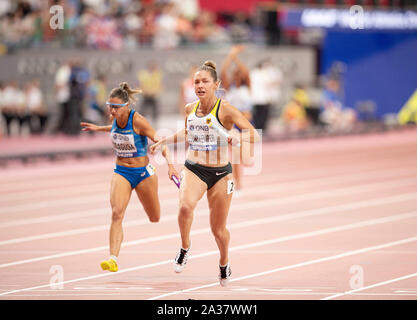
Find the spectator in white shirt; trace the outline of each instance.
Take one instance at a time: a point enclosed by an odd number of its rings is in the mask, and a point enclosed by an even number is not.
[[[30,122],[29,122],[32,135],[33,134],[40,134],[44,132],[46,123],[48,117],[46,108],[44,102],[43,94],[40,88],[40,83],[38,79],[36,79],[29,83],[26,89],[26,101],[30,116]]]
[[[4,118],[6,125],[6,132],[7,136],[12,136],[12,123],[16,120],[18,124],[18,134],[21,134],[23,126],[29,119],[27,110],[25,104],[25,97],[24,93],[18,86],[16,81],[12,81],[3,89],[3,103],[2,114]]]
[[[282,74],[279,68],[274,67],[269,61],[265,60],[258,63],[255,69],[250,72],[251,84],[251,92],[253,107],[253,118],[255,129],[261,129],[265,132],[267,129],[267,123],[270,114],[270,110],[280,97],[280,87],[282,80]]]

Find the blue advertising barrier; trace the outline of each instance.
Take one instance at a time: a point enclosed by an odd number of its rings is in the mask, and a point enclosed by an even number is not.
[[[325,35],[322,42],[319,74],[327,75],[335,63],[343,66],[342,79],[345,106],[355,108],[363,102],[370,101],[376,106],[375,117],[380,118],[389,113],[398,113],[417,88],[417,11],[377,11],[365,10],[359,6],[354,6],[347,10],[332,9],[317,9],[313,8],[284,10],[281,15],[281,26],[288,29],[319,28],[323,30]]]
[[[345,66],[343,77],[344,93],[344,105],[354,108],[362,101],[373,101],[376,106],[376,117],[380,118],[389,113],[398,113],[417,88],[417,32],[407,31],[371,31],[367,30],[343,31],[333,31],[329,30],[324,40],[321,61],[321,74],[328,74],[334,62],[343,62]]]

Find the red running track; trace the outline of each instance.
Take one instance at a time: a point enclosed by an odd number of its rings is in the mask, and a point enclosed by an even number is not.
[[[205,198],[198,204],[192,229],[193,246],[187,266],[181,274],[174,274],[172,263],[180,244],[177,222],[177,188],[166,176],[166,167],[160,165],[158,170],[162,217],[158,224],[148,222],[139,202],[133,194],[124,222],[124,240],[119,259],[119,273],[102,272],[98,263],[108,256],[108,232],[110,220],[109,189],[114,157],[40,163],[29,166],[15,165],[0,170],[0,271],[2,275],[0,285],[0,299],[182,299],[248,299],[252,300],[305,299],[417,299],[417,130],[380,134],[270,143],[263,145],[261,174],[244,176],[244,192],[233,200],[227,225],[231,233],[230,258],[233,274],[229,287],[223,288],[218,283],[218,251],[208,225],[208,209]]]

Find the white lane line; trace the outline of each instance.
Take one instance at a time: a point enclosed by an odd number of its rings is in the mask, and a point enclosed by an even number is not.
[[[94,202],[108,202],[108,195],[110,192],[110,183],[105,183],[105,188],[94,189],[97,186],[103,186],[103,184],[89,185],[83,188],[80,188],[80,190],[84,190],[83,195],[71,196],[70,197],[66,196],[61,199],[57,199],[53,200],[51,199],[38,201],[25,198],[18,198],[21,200],[26,200],[30,203],[26,203],[15,205],[2,205],[0,208],[0,214],[8,214],[21,211],[48,208],[53,206],[57,206],[61,207],[69,205],[73,205],[74,203],[81,204],[90,204]],[[171,194],[174,186],[169,185],[158,189],[158,194],[162,196],[162,195]],[[42,190],[41,194],[51,197],[53,193],[44,193]],[[64,196],[64,193],[60,191],[57,195]],[[9,201],[12,199],[5,196],[5,201]],[[93,190],[94,194],[88,194],[87,191],[91,191]]]
[[[417,193],[408,194],[386,198],[380,198],[364,201],[310,210],[298,211],[292,213],[241,222],[228,225],[228,229],[234,229],[253,226],[254,225],[265,224],[289,220],[311,216],[316,216],[326,214],[340,212],[373,206],[378,206],[390,203],[400,202],[405,200],[416,199]],[[3,268],[26,263],[30,263],[40,261],[81,254],[96,252],[107,249],[107,246],[101,246],[99,247],[67,252],[23,260],[2,264],[1,263],[0,268]],[[178,237],[178,233],[173,233],[167,235],[151,237],[122,243],[122,248],[140,244],[169,239],[174,239]],[[255,204],[259,208],[265,205],[271,205],[265,201],[263,202],[254,202],[242,204],[240,210],[252,210]],[[192,235],[208,233],[211,229],[207,228],[203,228],[191,232]],[[403,217],[407,218],[413,216],[414,212],[409,213],[392,216],[392,217],[402,219]],[[176,220],[178,215],[170,215],[165,218],[165,220]],[[206,210],[204,212],[200,212],[199,215],[208,215],[210,211]],[[147,220],[143,220],[144,224]]]
[[[307,266],[314,264],[335,260],[350,256],[377,250],[388,247],[405,244],[417,241],[417,236],[408,238],[383,244],[364,248],[357,250],[349,251],[344,253],[326,257],[307,261],[301,263],[290,265],[289,266],[276,268],[262,272],[251,274],[244,276],[230,279],[230,282],[240,281],[263,276],[279,272]],[[160,295],[147,299],[149,300],[154,300],[164,298],[175,295],[194,291],[202,289],[219,285],[218,281],[204,285],[190,288],[182,290],[175,291]]]
[[[257,247],[287,241],[311,237],[358,228],[410,218],[417,216],[417,212],[412,212],[401,215],[396,215],[378,219],[374,219],[351,224],[334,227],[288,236],[237,246],[230,248],[229,251],[234,251]],[[145,265],[138,266],[120,270],[117,273],[118,274],[154,267],[171,263],[174,261],[171,259]],[[65,285],[65,284],[104,277],[116,274],[116,273],[102,273],[94,275],[70,280],[52,284],[55,286]],[[0,293],[1,296],[26,291],[50,287],[50,284],[45,284],[43,285],[20,289]],[[218,254],[218,250],[215,250],[190,256],[188,260],[197,259]],[[390,242],[390,245],[383,245],[369,248],[384,248],[390,246],[409,242],[417,240],[417,236],[400,241]],[[316,259],[313,263],[324,261],[331,258],[334,259],[350,255],[345,253],[326,258]],[[351,251],[356,253],[367,252],[367,248],[353,251]],[[237,278],[233,281],[253,277],[254,275]],[[203,288],[207,286],[213,286],[218,284],[217,282],[197,288]],[[266,272],[254,274],[257,275],[262,275],[272,271],[268,271]],[[293,265],[296,266],[307,265],[308,263]],[[289,268],[289,267],[274,269],[275,270]],[[174,236],[178,237],[178,233]],[[175,294],[171,293],[167,296]],[[200,231],[206,231],[202,229]]]
[[[64,179],[70,175],[77,176],[79,177],[92,172],[92,165],[94,168],[94,173],[98,173],[107,174],[113,170],[115,166],[114,158],[100,161],[94,160],[93,166],[90,159],[87,163],[78,162],[66,163],[56,163],[56,165],[52,165],[48,164],[43,167],[35,167],[33,166],[21,168],[10,168],[0,171],[3,179],[0,182],[0,186],[3,185],[7,186],[12,183],[27,183],[32,180],[47,180]]]
[[[58,179],[64,179],[68,178],[68,174],[73,175],[78,177],[91,174],[91,163],[76,162],[74,163],[61,163],[57,166],[36,167],[0,170],[3,179],[0,180],[0,191],[3,186],[7,191],[10,184],[26,185],[30,180],[55,181]],[[374,167],[380,165],[382,160],[384,165],[386,161],[397,160],[400,156],[403,161],[406,157],[401,157],[402,153],[409,155],[414,150],[402,150],[403,146],[395,149],[395,155],[387,155],[387,150],[381,150],[381,154],[377,155],[378,162],[374,162]],[[100,159],[100,161],[94,160],[94,174],[108,175],[114,168],[114,158],[110,157],[107,159]],[[268,151],[264,154],[273,154],[278,155],[282,154],[282,149],[278,150],[271,148],[263,148],[263,151]],[[328,165],[325,170],[319,171],[325,174],[329,174],[328,170],[331,168],[340,168],[339,162],[335,160],[336,165]],[[311,157],[321,156],[316,146],[310,146],[315,153],[305,152]],[[353,164],[355,168],[362,168],[364,164],[355,165],[358,161]],[[150,160],[153,164],[155,161],[151,155]],[[331,146],[332,150],[328,150],[333,152],[334,145]],[[363,153],[359,149],[356,153]],[[177,165],[184,165],[182,163]]]
[[[233,204],[231,210],[239,210],[246,209],[249,205],[253,208],[264,207],[267,205],[276,206],[282,204],[312,200],[317,200],[332,197],[342,196],[370,191],[379,190],[386,188],[391,189],[394,187],[399,187],[409,185],[409,182],[413,183],[417,182],[416,177],[408,179],[382,184],[380,182],[357,185],[345,188],[335,188],[329,191],[321,191],[286,197],[278,199],[252,202]],[[108,228],[108,224],[104,225],[86,228],[76,229],[33,236],[23,237],[0,241],[0,245],[7,245],[31,241],[53,238],[75,234],[79,234],[105,230]],[[282,184],[274,184],[270,185],[265,185],[262,187],[248,189],[251,193],[251,195],[262,194],[276,187],[280,187]],[[164,204],[174,204],[177,200],[166,200]],[[95,211],[94,214],[103,214],[104,210],[99,212]],[[208,214],[208,209],[205,209],[203,215]],[[128,226],[134,222],[130,222],[125,224]]]
[[[388,280],[373,284],[373,285],[366,286],[356,289],[351,290],[326,297],[321,299],[322,300],[329,300],[341,297],[347,295],[359,292],[365,290],[385,285],[404,280],[409,279],[415,277],[417,277],[417,273],[412,273],[414,274],[411,274],[400,277],[393,279]]]
[[[48,179],[43,178],[39,181],[34,182],[35,190],[26,190],[22,191],[21,188],[28,188],[28,181],[17,183],[11,182],[4,186],[0,185],[0,202],[6,201],[26,199],[31,199],[36,200],[39,195],[49,194],[49,196],[60,195],[64,192],[66,193],[79,191],[82,188],[86,188],[90,185],[100,190],[106,190],[105,188],[110,185],[110,180],[112,175],[112,171],[107,171],[109,172],[98,174],[96,173],[87,175],[87,177],[101,177],[100,181],[92,181],[89,183],[82,183],[86,180],[83,174],[81,179],[76,173],[76,177],[70,176],[57,180],[51,180],[56,185],[51,185]],[[362,174],[373,172],[379,172],[380,174],[397,169],[399,174],[409,172],[416,167],[411,162],[409,167],[402,165],[401,167],[391,168],[385,168],[383,172],[380,169],[373,167],[372,170],[367,170],[361,173],[356,172],[338,173],[340,177],[345,176],[349,177],[350,175],[362,177],[358,174]],[[298,176],[294,174],[280,175],[281,180],[283,177],[294,178],[306,178],[306,172],[297,172]],[[329,168],[326,166],[326,173],[324,170],[320,171],[326,177],[329,173]],[[274,177],[267,176],[265,182],[273,182]],[[103,181],[103,176],[109,178]],[[334,173],[330,175],[334,178]],[[2,192],[8,192],[3,195]],[[334,167],[338,168],[339,164]],[[16,189],[17,190],[9,191],[12,189]]]
[[[405,290],[395,290],[394,293],[407,293],[409,294],[414,293],[412,294],[417,294],[417,289],[407,289],[409,290],[403,289]]]
[[[72,212],[63,214],[57,214],[28,219],[22,219],[0,223],[0,228],[7,228],[21,226],[31,224],[48,223],[65,220],[73,220],[79,218],[84,218],[96,216],[104,216],[109,217],[111,210],[109,206],[103,207],[105,206],[97,207],[97,205],[95,209],[91,209],[79,211]],[[134,197],[127,207],[127,211],[134,210],[142,210],[140,207],[140,202]],[[163,205],[166,206],[171,206],[178,203],[178,198],[164,198]],[[105,201],[99,201],[102,203],[107,203],[108,199]]]
[[[293,181],[276,183],[277,178],[270,179],[273,183],[269,185],[272,187],[277,188],[277,192],[280,190],[286,190],[292,187],[298,187],[302,183],[303,187],[311,185],[315,186],[323,185],[334,182],[340,183],[342,178],[345,182],[354,181],[358,178],[362,179],[383,178],[387,178],[391,177],[398,178],[403,174],[408,178],[411,175],[416,175],[417,171],[412,171],[415,167],[396,169],[382,172],[379,170],[375,170],[357,173],[351,173],[333,176],[325,178],[321,177],[318,177],[310,179],[304,179],[301,181]],[[94,195],[71,197],[69,200],[68,198],[52,200],[32,201],[28,204],[8,205],[3,205],[0,209],[0,214],[3,213],[9,214],[13,212],[27,210],[46,208],[53,206],[64,206],[71,205],[75,203],[84,204],[101,201],[108,202],[107,195],[102,194],[96,195],[96,189]],[[162,195],[171,191],[172,191],[172,186],[159,189],[159,194]],[[108,190],[109,192],[110,184],[106,183]],[[5,200],[9,200],[9,197],[5,197]],[[264,183],[269,182],[267,179]],[[20,199],[24,198],[22,195]],[[89,191],[94,189],[90,188]]]
[[[0,204],[7,202],[14,202],[24,200],[35,200],[42,196],[47,196],[53,198],[72,193],[84,194],[92,190],[97,190],[97,192],[105,192],[110,190],[110,181],[104,183],[92,183],[84,185],[80,184],[73,186],[63,186],[55,187],[49,190],[42,190],[24,191],[11,194],[3,194],[0,200]],[[4,206],[7,207],[7,205]]]
[[[28,179],[24,181],[11,181],[6,184],[0,184],[0,194],[3,193],[12,194],[16,193],[27,192],[29,188],[35,187],[40,190],[41,189],[47,191],[52,190],[66,186],[71,188],[77,185],[83,184],[98,183],[106,184],[110,183],[112,172],[110,169],[105,171],[96,171],[87,173],[80,176],[79,173],[68,173],[64,176],[51,178],[52,177],[44,177],[40,179]]]

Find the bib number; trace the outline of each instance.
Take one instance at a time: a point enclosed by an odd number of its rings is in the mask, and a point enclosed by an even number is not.
[[[228,180],[227,183],[227,194],[229,194],[233,193],[234,189],[234,181],[232,180]]]

